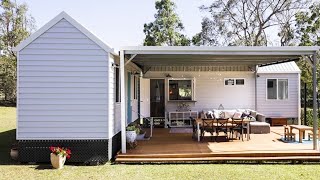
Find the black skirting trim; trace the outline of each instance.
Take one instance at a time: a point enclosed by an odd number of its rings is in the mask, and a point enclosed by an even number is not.
[[[50,162],[50,151],[49,146],[58,146],[70,148],[72,152],[71,158],[67,162],[85,163],[92,164],[99,164],[104,163],[108,161],[108,140],[24,140],[18,141],[19,161],[22,162]],[[120,145],[121,147],[121,142]]]
[[[113,135],[112,142],[112,158],[114,158],[121,149],[121,131],[119,132],[114,136]]]

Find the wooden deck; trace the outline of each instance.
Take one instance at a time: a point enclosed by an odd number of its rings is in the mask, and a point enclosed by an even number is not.
[[[312,150],[312,142],[308,143],[286,143],[280,140],[281,136],[283,133],[283,127],[271,127],[271,134],[251,134],[248,142],[245,137],[244,141],[240,140],[225,141],[222,137],[217,139],[217,143],[211,140],[210,136],[205,137],[204,141],[198,142],[191,139],[191,134],[183,133],[169,133],[170,129],[154,129],[153,137],[149,140],[145,141],[138,141],[138,146],[134,149],[128,150],[126,154],[119,154],[116,159],[116,163],[161,162],[212,161],[239,160],[237,161],[251,160],[320,160],[320,152]]]

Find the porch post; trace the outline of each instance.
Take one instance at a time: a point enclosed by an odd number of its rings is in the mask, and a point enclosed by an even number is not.
[[[126,153],[126,109],[125,105],[126,101],[125,92],[125,63],[124,52],[122,49],[120,52],[120,86],[121,92],[120,90],[121,101],[120,105],[121,109],[120,113],[121,121],[121,151],[123,154]]]
[[[317,81],[317,55],[315,52],[313,55],[313,65],[312,69],[313,73],[313,148],[314,150],[318,150],[318,114],[317,97],[318,92]]]
[[[258,111],[257,100],[257,76],[258,76],[257,72],[259,67],[257,66],[255,66],[255,74],[254,72],[255,80],[255,111]]]

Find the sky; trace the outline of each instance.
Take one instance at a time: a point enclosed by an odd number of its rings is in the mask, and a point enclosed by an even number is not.
[[[26,2],[29,8],[29,13],[35,18],[37,30],[52,19],[62,11],[67,13],[86,28],[111,47],[117,49],[123,46],[131,46],[142,45],[144,37],[143,29],[143,25],[154,20],[154,14],[156,13],[155,4],[155,0],[76,0],[17,0],[18,3]],[[190,38],[201,30],[201,23],[204,13],[200,12],[199,7],[204,4],[208,4],[210,0],[173,0],[177,6],[176,12],[177,12],[185,27],[184,33]]]

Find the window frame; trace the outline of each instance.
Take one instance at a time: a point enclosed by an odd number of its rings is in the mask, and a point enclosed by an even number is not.
[[[167,92],[166,92],[168,96],[167,98],[169,102],[172,101],[170,102],[179,101],[183,101],[181,102],[185,101],[187,102],[190,101],[196,101],[195,98],[196,91],[195,84],[195,79],[193,78],[171,78],[167,80]],[[190,80],[191,82],[191,100],[171,100],[170,97],[169,93],[170,89],[170,80]]]
[[[288,101],[289,99],[289,79],[287,78],[266,78],[266,100],[269,101]],[[287,91],[288,89],[288,95],[286,99],[279,99],[279,80],[287,80],[288,87]],[[276,86],[277,84],[276,93],[276,99],[268,99],[268,80],[273,80],[275,79],[276,81]]]
[[[224,78],[224,82],[223,80],[224,87],[242,87],[246,86],[246,78],[228,78]],[[226,85],[225,82],[226,80],[230,80],[231,79],[235,82],[234,83],[233,85]],[[243,80],[244,82],[244,84],[237,84],[236,81],[238,80]]]

